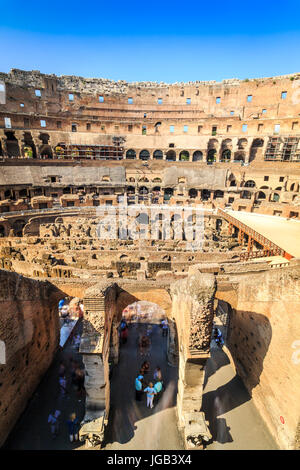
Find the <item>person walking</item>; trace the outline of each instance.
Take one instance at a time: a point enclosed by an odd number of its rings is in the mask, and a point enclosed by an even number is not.
[[[163,386],[163,385],[161,380],[157,380],[154,386],[154,389],[156,393],[156,397],[155,398],[157,402],[160,398],[162,394]]]
[[[68,421],[67,421],[69,436],[70,442],[76,441],[78,440],[79,424],[78,418],[76,417],[76,413],[72,413],[70,416]]]
[[[159,366],[158,365],[154,371],[154,374],[153,375],[154,381],[158,381],[157,380],[161,381],[162,379],[162,374],[161,370]]]
[[[144,375],[148,373],[150,368],[150,364],[149,361],[144,361],[141,367],[141,371],[142,375]]]
[[[67,384],[66,377],[64,376],[60,377],[59,378],[60,394],[60,395],[63,399],[66,395],[67,393]]]
[[[136,399],[137,401],[141,401],[142,400],[143,390],[143,386],[142,382],[143,378],[143,375],[139,375],[135,380],[135,385]]]
[[[128,329],[127,324],[121,331],[120,335],[122,343],[123,344],[125,344],[127,342],[128,336]]]
[[[61,413],[59,410],[54,411],[56,412],[51,412],[48,417],[48,423],[50,424],[50,428],[52,436],[53,440],[54,439],[57,437],[59,430],[59,417]]]
[[[145,391],[147,395],[147,407],[153,408],[153,403],[154,395],[156,395],[156,392],[154,388],[153,389],[153,384],[151,381],[148,386],[144,389],[144,393]]]
[[[167,336],[168,332],[168,321],[169,320],[165,319],[164,320],[163,319],[161,323],[162,329],[162,334],[163,338],[165,336]]]

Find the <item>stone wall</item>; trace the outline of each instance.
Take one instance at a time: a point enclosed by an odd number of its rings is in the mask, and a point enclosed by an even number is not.
[[[294,260],[289,267],[230,276],[230,281],[222,285],[218,283],[217,297],[229,303],[232,309],[228,334],[228,345],[234,361],[238,375],[242,378],[257,408],[280,447],[284,449],[292,449],[297,445],[296,432],[300,414],[299,390],[300,386],[300,304],[299,300],[300,286],[300,265],[298,260]],[[235,407],[241,405],[236,402]]]
[[[0,341],[5,348],[5,357],[0,358],[0,446],[2,445],[26,406],[33,393],[52,361],[59,344],[59,321],[57,309],[57,304],[63,293],[49,283],[36,281],[25,278],[15,273],[0,270]]]

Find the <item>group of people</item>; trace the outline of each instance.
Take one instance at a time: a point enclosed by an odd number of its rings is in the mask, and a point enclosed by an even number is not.
[[[61,404],[63,403],[62,399],[70,399],[70,392],[72,388],[77,391],[75,392],[79,403],[81,401],[84,395],[85,388],[84,387],[85,374],[83,369],[79,362],[75,359],[73,354],[64,360],[60,361],[58,373],[59,391],[59,399]],[[78,440],[80,424],[75,412],[72,412],[66,422],[68,429],[70,443]],[[53,409],[48,416],[48,423],[50,427],[52,438],[55,439],[59,433],[61,416],[61,411],[57,409]],[[80,334],[74,335],[72,341],[72,345],[73,349],[78,349],[80,338]]]
[[[76,415],[76,413],[71,413],[66,423],[68,428],[68,431],[70,442],[76,441],[78,440],[78,436],[80,423]],[[50,413],[48,417],[48,423],[50,424],[50,428],[53,440],[54,439],[55,439],[59,433],[60,423],[61,411],[59,410],[55,410]]]
[[[149,373],[150,369],[150,365],[149,361],[144,361],[140,369],[139,375],[135,378],[135,386],[136,400],[141,401],[144,393],[146,393],[147,399],[147,407],[153,408],[154,404],[154,398],[158,401],[162,393],[163,389],[162,373],[160,367],[158,366],[155,368],[153,376],[153,381],[146,382],[145,376]]]

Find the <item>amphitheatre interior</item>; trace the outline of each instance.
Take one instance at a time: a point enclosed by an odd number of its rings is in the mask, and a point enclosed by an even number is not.
[[[190,440],[200,433],[205,368],[212,352],[210,346],[217,305],[227,305],[225,345],[233,365],[276,444],[280,449],[300,449],[300,304],[300,74],[255,79],[181,83],[128,82],[72,76],[58,76],[13,69],[8,74],[0,72],[0,304],[0,446],[5,443],[57,353],[59,342],[58,301],[65,297],[82,299],[84,307],[80,351],[86,372],[85,383],[86,394],[84,416],[80,432],[82,439],[96,437],[102,442],[109,427],[111,400],[113,396],[111,370],[117,368],[120,356],[119,327],[124,309],[136,302],[151,302],[164,311],[169,323],[168,338],[164,344],[167,364],[176,369],[176,422],[186,449],[193,448]]]

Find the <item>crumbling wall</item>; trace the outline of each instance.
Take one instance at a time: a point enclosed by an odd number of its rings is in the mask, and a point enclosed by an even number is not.
[[[15,273],[0,270],[0,341],[5,354],[0,356],[0,446],[3,444],[19,417],[26,407],[27,403],[52,361],[59,344],[59,321],[57,309],[58,300],[61,296],[61,292],[49,283],[36,281],[21,276]]]
[[[296,433],[300,414],[300,402],[299,398],[300,380],[300,304],[299,300],[300,286],[300,265],[298,260],[291,262],[290,267],[244,273],[233,275],[228,278],[231,282],[231,291],[229,283],[226,288],[218,283],[217,298],[227,301],[232,306],[232,311],[227,339],[228,346],[234,361],[238,375],[242,378],[257,408],[280,447],[284,449],[293,449],[297,443]]]

